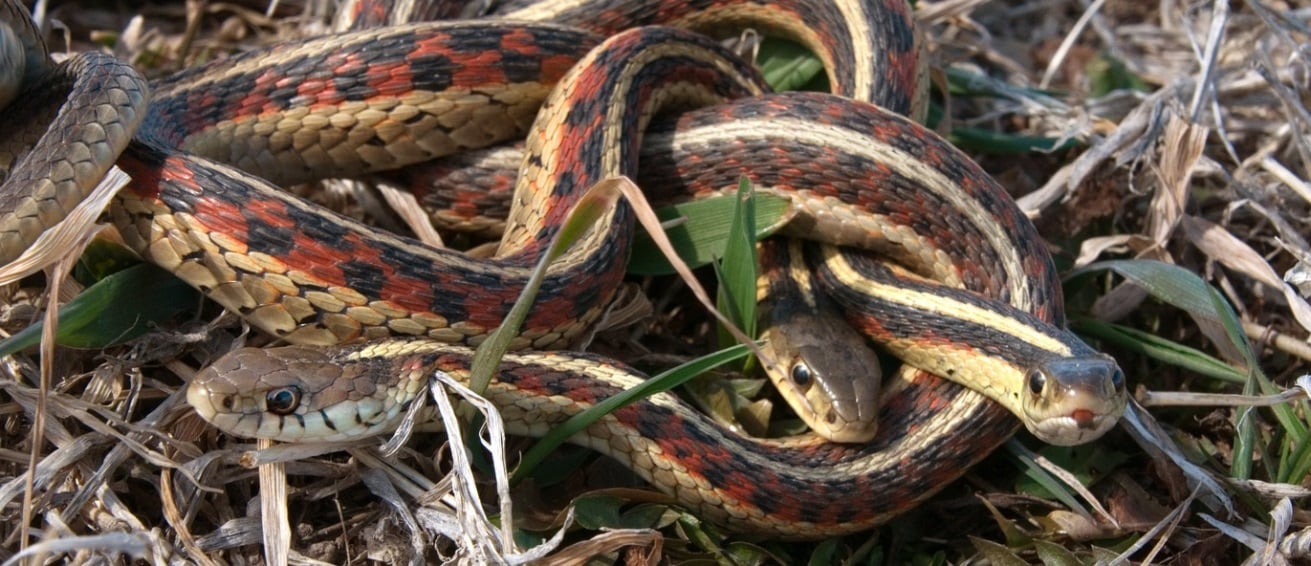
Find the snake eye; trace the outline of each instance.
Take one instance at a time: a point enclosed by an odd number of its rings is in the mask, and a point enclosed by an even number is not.
[[[1031,393],[1036,396],[1041,394],[1045,388],[1047,379],[1045,373],[1040,370],[1032,370],[1027,374],[1026,379],[1027,385]]]
[[[1116,392],[1123,390],[1125,386],[1125,374],[1117,367],[1114,371],[1111,377],[1111,382]]]
[[[797,363],[792,366],[790,374],[793,382],[800,386],[808,386],[812,380],[812,372],[806,363]]]
[[[301,398],[301,391],[296,387],[289,386],[276,389],[269,391],[265,397],[266,409],[270,412],[275,414],[284,416],[292,413],[298,408]]]

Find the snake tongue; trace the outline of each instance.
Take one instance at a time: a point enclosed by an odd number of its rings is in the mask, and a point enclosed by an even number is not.
[[[1070,418],[1072,418],[1080,429],[1091,429],[1097,427],[1097,421],[1096,416],[1093,412],[1086,409],[1077,409],[1071,412]]]

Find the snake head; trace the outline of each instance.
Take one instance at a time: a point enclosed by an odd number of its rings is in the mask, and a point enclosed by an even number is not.
[[[368,364],[345,364],[335,358],[337,350],[318,347],[291,346],[273,349],[244,348],[228,354],[198,373],[188,386],[187,399],[201,417],[223,431],[237,436],[293,442],[332,442],[380,434],[394,429],[408,407],[409,391],[400,396],[391,388],[381,387],[365,375]]]
[[[880,360],[872,348],[841,317],[792,313],[789,319],[766,330],[762,335],[767,341],[764,349],[771,353],[777,367],[766,363],[765,372],[797,415],[817,434],[833,442],[858,443],[870,441],[876,434],[882,374]]]
[[[1050,359],[1029,369],[1025,376],[1022,405],[1029,430],[1041,440],[1050,444],[1067,446],[1081,444],[1097,439],[1114,425],[1123,412],[1128,399],[1124,374],[1113,359],[1102,354],[1077,357]]]

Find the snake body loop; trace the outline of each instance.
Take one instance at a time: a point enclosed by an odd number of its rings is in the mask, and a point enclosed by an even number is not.
[[[0,187],[0,266],[13,260],[30,247],[39,236],[64,219],[72,209],[80,203],[114,163],[115,157],[124,150],[144,116],[148,90],[145,80],[131,67],[100,53],[78,53],[58,64],[52,62],[26,10],[12,1],[0,6],[0,37],[6,61],[22,71],[6,78],[21,81],[21,85],[0,86],[0,132],[6,132],[0,143]],[[51,105],[50,100],[65,100],[63,105]]]

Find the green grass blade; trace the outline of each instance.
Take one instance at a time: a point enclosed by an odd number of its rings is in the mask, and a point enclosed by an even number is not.
[[[757,264],[755,230],[755,198],[751,183],[744,176],[739,183],[733,218],[725,246],[725,253],[715,272],[720,276],[717,295],[717,303],[720,311],[748,336],[756,336],[756,306]],[[719,336],[721,345],[734,344],[736,340],[729,331],[721,326]]]
[[[578,414],[556,427],[525,452],[511,482],[517,482],[528,476],[549,454],[574,435],[579,433],[598,420],[620,408],[652,395],[672,389],[710,369],[745,357],[749,352],[748,347],[739,344],[687,362],[651,378],[636,386],[605,400]]]
[[[1167,364],[1222,381],[1241,384],[1247,382],[1247,373],[1209,354],[1133,328],[1088,318],[1071,319],[1071,328],[1083,335],[1095,337],[1125,350],[1145,355]]]
[[[1094,263],[1074,271],[1068,277],[1074,277],[1093,271],[1110,269],[1130,280],[1161,301],[1184,310],[1202,325],[1210,325],[1223,329],[1223,336],[1207,335],[1214,340],[1228,340],[1229,349],[1237,354],[1246,365],[1244,392],[1250,394],[1260,393],[1273,394],[1281,391],[1260,370],[1250,344],[1244,335],[1238,316],[1221,294],[1192,272],[1176,265],[1150,260],[1115,260]],[[1234,457],[1231,472],[1235,477],[1249,477],[1250,454],[1255,453],[1255,429],[1244,428],[1243,423],[1251,423],[1252,418],[1239,418],[1240,426],[1235,439]],[[1289,404],[1278,404],[1270,408],[1290,440],[1296,445],[1302,444],[1307,436],[1306,425]],[[1305,411],[1308,405],[1302,401],[1300,409]],[[1240,409],[1244,414],[1251,409]]]
[[[502,323],[476,350],[471,367],[469,388],[479,394],[485,392],[500,362],[533,305],[538,291],[550,264],[561,256],[605,213],[614,207],[621,194],[619,190],[620,179],[606,179],[589,189],[572,209],[547,251],[539,261],[520,295]]]

